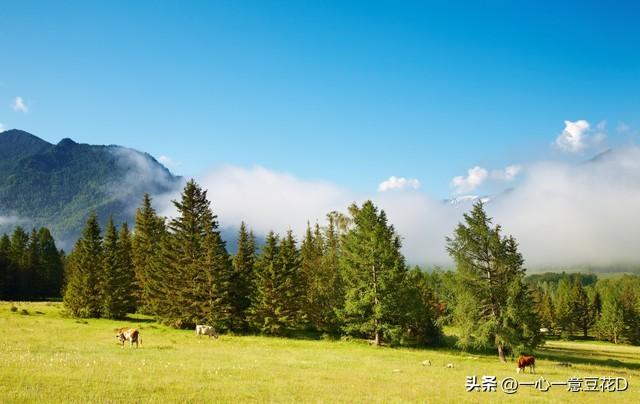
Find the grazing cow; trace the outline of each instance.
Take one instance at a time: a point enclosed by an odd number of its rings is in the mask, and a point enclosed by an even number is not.
[[[213,326],[205,325],[196,325],[196,327],[195,332],[197,336],[204,335],[208,335],[211,339],[211,337],[218,338],[218,335],[215,330]]]
[[[130,341],[130,346],[131,348],[135,342],[136,346],[138,348],[138,344],[142,345],[142,343],[139,331],[136,329],[125,328],[121,328],[116,330],[116,337],[123,347],[126,341]]]
[[[531,373],[535,373],[535,359],[533,356],[529,356],[523,355],[518,360],[517,369],[517,373],[520,373],[520,371],[525,372],[527,366],[528,367],[529,367]]]

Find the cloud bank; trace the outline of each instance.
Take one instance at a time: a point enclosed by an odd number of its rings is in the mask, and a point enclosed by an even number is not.
[[[553,162],[539,162],[525,167],[501,171],[505,178],[521,173],[523,180],[512,190],[495,196],[486,206],[495,223],[502,224],[505,234],[516,236],[528,267],[583,265],[605,265],[640,262],[640,250],[637,246],[640,236],[640,147],[630,147],[623,150],[612,151],[586,163],[576,164]],[[256,167],[222,166],[196,179],[206,189],[213,208],[223,227],[237,227],[243,220],[260,235],[272,230],[281,233],[291,228],[300,240],[308,221],[323,223],[327,213],[333,210],[344,211],[349,204],[370,199],[387,212],[389,219],[403,239],[403,251],[410,263],[448,265],[452,262],[445,251],[445,237],[450,235],[470,204],[454,206],[445,203],[422,192],[408,191],[357,194],[329,182],[302,179],[287,173]],[[161,213],[171,216],[175,213],[169,208]]]

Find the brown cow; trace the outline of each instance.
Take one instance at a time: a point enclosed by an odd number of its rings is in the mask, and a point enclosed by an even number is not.
[[[120,343],[124,346],[125,341],[129,341],[131,348],[134,342],[138,348],[138,344],[142,345],[142,341],[137,329],[121,328],[116,330],[116,337]]]
[[[533,356],[529,356],[523,355],[518,360],[517,369],[517,373],[520,373],[520,371],[525,372],[526,367],[530,367],[530,371],[531,373],[535,373],[535,359]]]

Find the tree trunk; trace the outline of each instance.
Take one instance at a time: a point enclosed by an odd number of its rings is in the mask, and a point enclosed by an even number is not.
[[[505,355],[504,350],[502,344],[498,344],[498,346],[497,346],[499,358],[502,363],[506,363]]]
[[[380,346],[380,342],[381,343],[379,330],[376,329],[374,337],[374,342],[376,346]]]
[[[583,328],[583,335],[585,338],[588,337],[588,326],[585,325]]]

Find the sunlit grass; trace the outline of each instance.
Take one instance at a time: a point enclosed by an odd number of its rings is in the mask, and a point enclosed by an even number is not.
[[[625,393],[570,393],[560,385],[544,393],[523,385],[513,397],[502,393],[465,393],[465,376],[495,375],[499,379],[516,376],[514,363],[502,364],[493,356],[472,354],[446,349],[404,349],[376,348],[359,341],[300,340],[249,336],[221,336],[218,340],[196,337],[193,331],[171,329],[139,317],[133,321],[77,320],[62,317],[60,303],[39,303],[17,304],[19,311],[11,312],[9,303],[0,303],[0,402],[227,402],[250,401],[391,402],[471,402],[503,400],[524,402],[597,402],[602,401],[628,403],[640,400],[640,348],[610,344],[552,341],[538,352],[537,375],[517,375],[518,381],[535,380],[541,376],[552,381],[565,381],[572,376],[618,376],[627,378],[631,387]],[[115,327],[138,326],[141,330],[142,348],[120,348],[113,332]],[[569,368],[557,366],[557,362],[572,362]],[[420,364],[427,359],[431,360],[431,367]],[[24,307],[30,315],[19,314]],[[445,368],[448,363],[453,363],[454,369]]]

